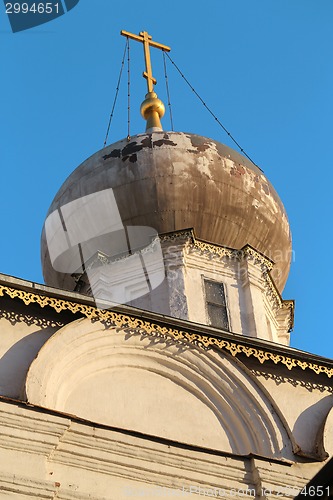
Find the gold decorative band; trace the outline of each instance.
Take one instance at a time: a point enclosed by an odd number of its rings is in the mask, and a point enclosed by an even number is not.
[[[308,361],[303,361],[299,359],[248,346],[238,341],[234,342],[221,338],[214,337],[201,333],[192,333],[168,326],[164,326],[145,320],[110,310],[99,309],[90,305],[78,303],[25,291],[0,285],[0,296],[8,296],[13,299],[17,298],[24,302],[25,306],[35,302],[42,308],[48,306],[54,309],[58,314],[62,311],[70,311],[74,314],[80,313],[91,320],[99,320],[108,324],[121,328],[129,328],[148,335],[165,338],[172,338],[176,341],[181,342],[188,342],[200,347],[207,348],[216,348],[226,351],[235,357],[239,355],[253,356],[262,364],[267,361],[271,361],[276,364],[280,363],[286,366],[290,370],[298,367],[303,370],[307,369],[311,370],[317,374],[324,373],[330,378],[333,376],[333,368]]]

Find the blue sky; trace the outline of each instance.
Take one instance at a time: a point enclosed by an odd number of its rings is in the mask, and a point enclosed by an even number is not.
[[[125,40],[119,33],[121,29],[137,33],[145,29],[158,41],[172,47],[171,56],[203,98],[246,151],[263,170],[278,192],[288,212],[293,236],[295,259],[283,297],[296,299],[295,327],[290,341],[293,347],[333,358],[330,318],[332,222],[332,156],[333,76],[332,60],[333,40],[333,4],[331,0],[207,0],[203,2],[191,0],[148,3],[134,1],[118,2],[111,0],[81,0],[77,6],[65,15],[47,24],[19,33],[12,34],[3,5],[0,5],[0,100],[1,118],[0,153],[2,216],[1,221],[0,272],[42,283],[39,247],[41,230],[47,210],[58,189],[69,174],[86,158],[102,147],[116,86]],[[169,80],[175,130],[197,133],[233,145],[173,69],[169,66]],[[131,135],[142,132],[145,125],[138,111],[145,92],[145,82],[141,76],[143,68],[142,46],[133,42],[131,46]],[[113,143],[127,135],[126,82],[124,78],[109,139]],[[159,96],[166,102],[162,55],[155,49],[152,55]],[[167,113],[163,123],[165,129],[171,129]]]

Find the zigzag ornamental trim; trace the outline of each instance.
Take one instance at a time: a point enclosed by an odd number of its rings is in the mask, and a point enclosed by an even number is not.
[[[207,243],[196,240],[194,240],[194,248],[202,253],[209,254],[216,257],[222,258],[227,257],[227,258],[240,260],[239,252],[234,250],[231,250],[227,248],[217,246]]]
[[[186,243],[193,243],[193,248],[187,247],[190,251],[195,249],[206,254],[208,253],[219,258],[223,258],[225,257],[239,261],[241,261],[245,258],[251,258],[255,264],[259,264],[261,266],[269,288],[271,293],[277,301],[280,307],[284,302],[275,286],[269,272],[274,268],[274,263],[263,255],[256,251],[255,249],[248,245],[241,249],[237,250],[226,247],[216,245],[196,239],[193,230],[180,231],[175,233],[163,235],[160,237],[162,242],[169,241],[175,241],[177,240],[182,241],[186,240]]]
[[[193,242],[194,247],[204,253],[209,253],[213,256],[216,256],[220,258],[226,257],[240,261],[246,257],[250,257],[254,260],[256,264],[260,264],[264,269],[269,271],[273,269],[274,265],[273,262],[250,246],[248,245],[239,250],[234,249],[217,245],[196,239],[193,229],[186,230],[160,236],[161,242],[178,240],[180,241],[187,240],[187,243]]]
[[[73,314],[80,313],[84,314],[87,318],[92,319],[99,319],[100,315],[98,314],[97,309],[91,306],[80,304],[59,299],[45,296],[34,293],[21,290],[15,289],[0,285],[0,296],[4,296],[6,294],[11,298],[18,298],[23,301],[26,306],[32,303],[36,303],[42,308],[49,306],[53,308],[57,313],[59,313],[64,310],[70,310]]]
[[[193,229],[184,230],[160,236],[162,242],[170,241],[174,242],[178,241],[180,243],[185,241],[185,247],[188,252],[198,251],[202,254],[209,254],[211,257],[221,259],[226,257],[240,262],[244,259],[253,260],[254,264],[260,266],[263,274],[267,296],[277,309],[285,309],[289,310],[288,332],[292,331],[294,324],[294,313],[295,305],[293,300],[283,300],[278,290],[275,285],[270,273],[274,266],[273,262],[250,246],[248,245],[238,251],[230,248],[216,245],[196,239]]]
[[[242,249],[238,252],[241,252],[243,257],[245,256],[250,257],[254,260],[256,264],[259,264],[269,271],[273,270],[274,264],[274,263],[263,255],[258,252],[253,248],[247,245]]]
[[[181,240],[191,240],[193,243],[195,240],[195,238],[193,229],[186,229],[188,230],[183,230],[170,233],[165,233],[161,235],[159,235],[160,240],[163,242]]]
[[[108,325],[120,328],[129,328],[141,333],[170,340],[170,337],[179,342],[188,342],[204,349],[213,348],[217,348],[229,352],[234,358],[238,355],[245,355],[249,357],[253,356],[262,364],[267,361],[271,361],[276,364],[280,363],[286,366],[289,370],[298,367],[304,370],[308,369],[318,374],[322,373],[326,374],[329,378],[333,377],[333,369],[326,366],[300,360],[280,354],[275,354],[271,352],[262,350],[255,347],[250,347],[239,342],[233,342],[220,338],[210,336],[206,334],[192,333],[167,326],[162,326],[145,320],[108,310],[102,310],[90,305],[81,304],[39,294],[0,285],[0,296],[8,296],[13,299],[17,298],[23,301],[26,306],[32,303],[36,303],[43,308],[47,306],[52,307],[58,314],[62,311],[70,311],[74,314],[79,313],[83,315],[90,320],[100,320]]]

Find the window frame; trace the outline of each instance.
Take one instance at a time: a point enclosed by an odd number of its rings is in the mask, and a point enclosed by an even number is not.
[[[231,323],[230,319],[229,300],[228,296],[226,283],[215,279],[210,278],[206,276],[202,275],[202,283],[204,299],[207,324],[215,328],[219,328],[227,332],[231,333]],[[221,327],[223,326],[218,326],[211,324],[211,320],[209,312],[209,304],[221,308],[225,308],[228,326],[227,328]],[[217,304],[208,300],[206,290],[206,283],[211,283],[222,287],[224,295],[225,305]]]

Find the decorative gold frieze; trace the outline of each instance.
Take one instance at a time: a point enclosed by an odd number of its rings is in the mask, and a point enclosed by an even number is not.
[[[102,310],[87,304],[82,304],[48,296],[0,285],[0,296],[8,296],[13,299],[17,298],[23,301],[26,306],[34,302],[43,308],[49,306],[59,313],[62,311],[70,311],[74,314],[79,313],[91,320],[99,320],[110,326],[114,326],[120,328],[128,328],[144,334],[167,339],[173,338],[176,342],[187,342],[206,349],[211,348],[217,348],[228,352],[234,357],[241,355],[255,358],[262,364],[267,361],[271,361],[276,364],[280,363],[290,369],[298,367],[303,370],[308,369],[318,374],[325,373],[330,379],[333,375],[333,368],[275,353],[244,344],[238,339],[234,342],[229,340],[200,333],[192,333],[168,326],[163,326],[150,321],[109,310]]]
[[[174,242],[183,243],[186,251],[192,253],[198,251],[201,255],[205,255],[212,259],[221,259],[225,258],[239,262],[251,260],[255,266],[259,266],[262,273],[265,293],[274,310],[284,309],[289,310],[289,316],[287,326],[289,332],[293,329],[294,321],[294,300],[283,300],[278,290],[271,275],[271,272],[274,266],[273,262],[255,249],[248,245],[239,250],[237,250],[226,247],[216,245],[196,239],[193,229],[188,229],[171,233],[160,236],[161,242]]]

